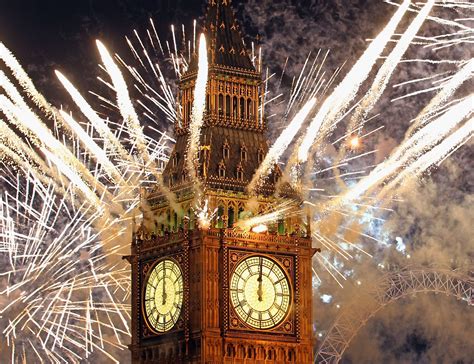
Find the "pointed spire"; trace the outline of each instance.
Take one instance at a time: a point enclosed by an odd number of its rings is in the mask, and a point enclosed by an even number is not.
[[[208,0],[208,6],[202,30],[206,35],[209,54],[208,58],[210,65],[214,65],[239,69],[256,72],[255,68],[251,61],[243,40],[240,29],[231,6],[231,0]],[[195,71],[197,66],[197,56],[195,53],[190,66],[189,71]]]

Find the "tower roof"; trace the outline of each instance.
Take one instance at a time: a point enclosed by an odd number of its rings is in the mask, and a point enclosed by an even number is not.
[[[242,69],[246,71],[256,71],[247,51],[240,31],[240,27],[235,18],[234,13],[230,4],[232,0],[208,0],[208,6],[202,30],[205,33],[208,46],[209,58],[210,65]],[[197,55],[194,56],[188,71],[195,71],[197,67]]]

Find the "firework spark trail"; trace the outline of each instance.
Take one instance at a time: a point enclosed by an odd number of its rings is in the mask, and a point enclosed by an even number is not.
[[[410,4],[410,0],[405,0],[379,35],[374,39],[366,50],[343,80],[326,100],[322,105],[319,111],[311,122],[299,147],[297,153],[298,163],[306,162],[310,151],[316,138],[325,136],[337,123],[337,119],[355,96],[357,91],[362,83],[368,76],[370,71],[393,34],[397,26],[403,17]]]
[[[264,160],[259,166],[247,188],[250,194],[254,193],[254,190],[260,186],[271,171],[273,167],[278,161],[280,157],[290,144],[316,103],[316,98],[313,97],[301,108],[274,143],[268,152]]]
[[[358,198],[372,188],[376,186],[387,178],[393,175],[403,167],[408,168],[416,163],[418,172],[419,173],[430,166],[425,162],[422,166],[417,162],[424,154],[430,150],[438,150],[433,147],[444,138],[465,118],[473,112],[474,96],[473,95],[449,109],[444,115],[433,121],[424,127],[405,142],[395,151],[391,155],[387,160],[377,166],[370,174],[341,196],[329,202],[321,213],[326,212],[344,204],[348,203]]]
[[[407,29],[402,35],[397,44],[380,68],[376,76],[370,89],[353,114],[349,123],[348,130],[351,130],[357,127],[360,122],[365,119],[383,93],[396,67],[424,22],[435,2],[435,0],[428,0]]]
[[[7,125],[4,121],[0,119],[0,140],[3,145],[7,146],[18,155],[22,159],[37,165],[43,173],[52,175],[56,178],[60,177],[52,173],[48,166],[44,162],[44,160],[39,157],[37,153],[33,150],[11,129]]]
[[[61,168],[68,165],[75,170],[75,174],[80,175],[92,186],[97,189],[99,193],[103,193],[108,194],[104,187],[91,173],[70,151],[53,136],[51,132],[46,126],[29,108],[25,109],[15,105],[8,99],[4,95],[0,95],[0,108],[4,113],[9,121],[15,125],[39,148],[46,148],[55,155],[60,156],[61,163],[56,165]]]
[[[101,199],[88,187],[75,171],[72,170],[72,169],[53,153],[49,152],[46,148],[41,147],[41,150],[45,155],[47,159],[57,166],[58,170],[68,178],[73,184],[79,188],[79,189],[89,201],[97,206],[100,211],[102,204]]]
[[[474,135],[474,119],[472,118],[458,129],[431,150],[423,154],[413,163],[402,170],[390,183],[385,186],[378,195],[380,199],[384,198],[387,194],[393,194],[394,192],[401,182],[410,178],[418,178],[423,172],[427,170],[432,166],[441,162],[454,151],[467,142]],[[474,98],[471,99],[471,105],[474,101]]]
[[[298,215],[304,213],[301,209],[297,209],[295,201],[291,200],[287,201],[276,206],[272,206],[273,211],[266,213],[262,213],[256,216],[245,219],[238,220],[235,224],[235,226],[244,230],[248,230],[255,226],[263,224],[273,223],[274,222],[283,216],[288,217],[294,215]]]
[[[30,97],[37,106],[47,112],[48,116],[52,116],[55,114],[54,109],[46,100],[36,89],[33,83],[18,61],[4,44],[0,41],[0,59],[2,59],[7,67],[10,69],[13,75],[17,80],[24,90]]]
[[[123,79],[122,74],[110,55],[107,49],[99,40],[96,40],[97,47],[106,70],[112,80],[113,88],[117,96],[117,105],[124,120],[127,124],[139,152],[143,155],[148,155],[148,151],[146,149],[141,126],[134,108],[130,100],[127,85]]]
[[[58,78],[64,87],[68,92],[78,107],[98,132],[105,141],[104,150],[111,148],[123,159],[132,162],[132,158],[104,121],[96,113],[84,98],[64,75],[60,72],[56,70],[55,72]]]
[[[115,184],[121,185],[125,183],[120,172],[110,160],[107,155],[105,151],[97,145],[97,144],[83,129],[73,118],[72,116],[61,110],[61,114],[64,120],[69,126],[76,134],[78,138],[83,144],[86,149],[91,153],[104,168]]]
[[[22,170],[30,171],[34,178],[46,185],[53,183],[56,193],[60,196],[64,196],[66,192],[63,186],[68,183],[58,174],[46,165],[43,160],[36,156],[22,140],[10,130],[6,127],[7,133],[2,128],[2,124],[0,120],[0,152],[0,160],[4,163],[13,161],[12,162]],[[4,176],[0,179],[8,183]],[[52,177],[46,176],[46,172]]]
[[[396,161],[407,161],[427,151],[441,141],[443,137],[447,136],[462,120],[474,112],[474,94],[471,94],[462,101],[452,106],[441,116],[431,122],[413,134],[405,141],[391,154],[390,159]]]
[[[196,167],[198,162],[197,155],[199,150],[201,129],[203,125],[206,99],[206,90],[208,78],[208,65],[206,41],[204,34],[201,34],[199,42],[198,65],[198,73],[195,86],[192,112],[191,117],[191,121],[189,127],[189,137],[186,160],[186,168],[193,182],[197,182],[197,174]]]
[[[414,132],[425,124],[428,120],[453,94],[463,83],[471,78],[474,71],[474,57],[464,66],[447,82],[439,93],[425,106],[406,133],[407,136],[411,136]]]
[[[134,140],[134,145],[136,144],[139,155],[144,161],[144,166],[154,175],[158,182],[159,187],[167,197],[174,210],[177,211],[179,208],[176,202],[176,197],[164,185],[161,173],[159,173],[154,161],[150,156],[148,152],[148,146],[146,143],[141,126],[134,108],[131,102],[127,86],[120,71],[107,50],[103,44],[97,40],[96,42],[103,62],[108,73],[112,80],[113,86],[117,96],[117,104],[129,132]],[[128,190],[133,191],[135,186]]]
[[[139,121],[130,99],[127,86],[118,67],[117,67],[109,53],[103,44],[97,40],[96,43],[103,63],[112,81],[117,97],[117,104],[121,114],[128,126],[128,129],[141,156],[145,159],[147,163],[152,163],[149,159],[148,153]]]

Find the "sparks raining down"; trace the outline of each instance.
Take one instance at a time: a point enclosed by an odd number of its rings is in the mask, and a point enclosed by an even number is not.
[[[129,268],[118,258],[128,253],[125,249],[131,240],[136,219],[141,220],[147,207],[141,196],[144,188],[160,190],[176,212],[175,195],[163,185],[161,173],[174,140],[165,133],[147,124],[160,118],[158,110],[169,123],[184,123],[181,110],[159,64],[155,63],[147,50],[149,45],[154,53],[169,56],[176,77],[185,72],[196,48],[196,22],[192,38],[181,35],[185,50],[178,49],[179,37],[172,26],[172,42],[162,42],[151,19],[145,39],[134,29],[133,38],[125,38],[138,67],[129,65],[118,55],[112,56],[103,43],[97,41],[104,74],[97,79],[114,93],[113,101],[94,92],[99,103],[114,111],[105,117],[98,113],[61,71],[55,74],[78,110],[74,113],[54,107],[43,97],[10,51],[0,42],[0,58],[8,72],[0,71],[0,138],[1,184],[6,188],[0,197],[0,262],[7,270],[0,272],[0,327],[5,343],[0,341],[2,358],[5,350],[14,362],[80,362],[86,359],[97,362],[106,357],[119,362],[112,353],[124,349],[129,334]],[[462,60],[402,59],[409,47],[421,45],[434,52],[470,41],[473,30],[459,20],[441,19],[430,14],[435,7],[474,7],[467,3],[429,1],[421,7],[406,0],[398,6],[390,20],[332,92],[330,88],[341,68],[326,82],[321,71],[327,53],[319,67],[308,58],[292,88],[282,117],[290,121],[273,144],[253,176],[247,192],[254,196],[278,163],[285,166],[285,175],[301,193],[302,201],[293,200],[277,204],[269,211],[249,212],[234,225],[235,229],[261,234],[268,233],[268,226],[285,217],[303,215],[312,216],[310,226],[314,243],[325,249],[314,260],[342,287],[350,277],[339,270],[358,253],[372,256],[356,242],[361,237],[383,246],[383,239],[360,228],[354,221],[383,222],[383,217],[366,211],[388,211],[385,205],[408,179],[419,178],[472,138],[474,95],[458,96],[457,91],[472,78],[473,59]],[[436,93],[412,121],[401,144],[381,164],[359,167],[376,152],[364,150],[366,141],[384,126],[377,126],[368,131],[363,130],[375,122],[369,114],[390,84],[391,77],[402,62],[427,62],[452,65],[455,70],[405,81],[393,87],[430,82],[435,84],[401,96],[392,101],[432,92]],[[198,51],[198,75],[195,87],[186,164],[198,198],[202,189],[197,174],[197,157],[205,114],[208,71],[206,39],[200,35]],[[196,198],[193,212],[201,229],[209,229],[220,216],[210,209],[209,201]],[[436,22],[455,29],[454,33],[430,37],[417,36],[418,31],[425,22]],[[258,113],[285,95],[270,97],[267,84],[273,77],[268,71]],[[411,24],[400,34],[395,34],[406,14],[416,12]],[[336,148],[339,154],[335,161],[323,154],[327,145]],[[361,86],[375,70],[375,76],[364,95],[359,95]],[[342,136],[333,137],[347,116],[349,120]],[[133,78],[134,86],[129,88],[122,74],[122,68]],[[338,188],[335,192],[320,186],[326,179]],[[386,57],[382,57],[388,43],[396,39],[396,44]],[[251,59],[262,67],[261,48],[258,55]],[[138,100],[133,99],[132,92],[139,92]]]
[[[126,130],[131,142],[129,149],[125,147],[110,123],[99,116],[61,72],[55,73],[86,118],[87,128],[83,128],[72,115],[49,105],[33,85],[19,64],[4,45],[0,45],[1,59],[12,72],[13,78],[18,81],[26,96],[22,96],[5,74],[0,75],[1,86],[5,93],[0,96],[1,110],[7,121],[19,130],[19,134],[4,121],[0,121],[2,172],[1,184],[8,190],[0,198],[0,252],[3,266],[9,268],[2,272],[0,317],[0,328],[10,351],[12,362],[27,361],[39,362],[48,360],[71,363],[101,356],[112,358],[111,349],[124,350],[129,334],[129,268],[118,258],[127,252],[124,248],[130,239],[130,222],[140,204],[140,189],[142,184],[153,180],[158,171],[154,162],[167,161],[166,143],[172,141],[164,132],[161,139],[147,141],[129,98],[126,86],[120,72],[103,44],[98,41],[98,47],[117,94],[118,109],[124,118],[119,130]],[[42,122],[41,117],[55,119],[59,124],[54,130],[66,130],[64,135],[56,135]],[[28,98],[38,107],[37,112],[27,105]],[[102,136],[100,140],[92,136],[93,131]]]
[[[54,186],[42,184],[27,171],[21,171],[24,175],[14,188],[21,194],[15,197],[7,193],[0,198],[0,228],[2,264],[7,269],[1,273],[6,282],[1,285],[2,303],[0,313],[2,335],[11,349],[11,363],[19,361],[23,356],[27,362],[40,362],[44,360],[68,363],[78,363],[84,358],[94,357],[94,352],[108,356],[109,347],[124,349],[126,341],[122,341],[129,335],[129,306],[126,302],[129,294],[128,270],[122,266],[108,261],[120,248],[115,241],[116,236],[101,238],[93,223],[100,218],[100,213],[87,203],[73,207],[70,200],[74,195],[74,187],[71,183],[66,189],[64,198],[58,200]],[[124,229],[116,234],[125,234]]]

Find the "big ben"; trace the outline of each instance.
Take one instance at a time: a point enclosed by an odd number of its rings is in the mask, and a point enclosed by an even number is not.
[[[276,164],[268,178],[251,197],[247,187],[268,150],[265,134],[267,127],[261,107],[263,89],[261,72],[251,59],[245,46],[229,0],[209,0],[206,17],[202,26],[206,39],[209,63],[205,114],[195,172],[209,211],[216,211],[208,226],[200,225],[196,213],[195,182],[191,178],[185,162],[189,137],[194,88],[198,72],[196,55],[180,79],[178,96],[182,117],[175,127],[176,143],[163,173],[163,183],[176,196],[172,205],[162,191],[147,191],[146,198],[150,209],[144,213],[149,223],[140,227],[133,237],[129,259],[132,270],[132,341],[130,347],[134,363],[313,363],[312,302],[312,248],[308,222],[299,214],[283,214],[260,229],[243,230],[237,226],[239,221],[266,211],[274,211],[276,205],[287,202],[299,210],[297,193],[279,182],[281,172]]]

